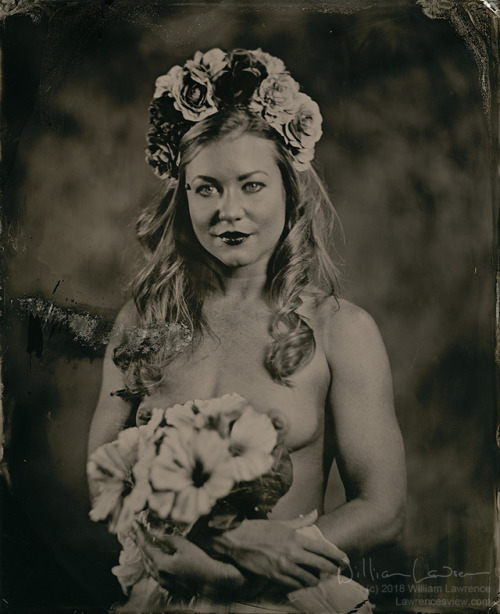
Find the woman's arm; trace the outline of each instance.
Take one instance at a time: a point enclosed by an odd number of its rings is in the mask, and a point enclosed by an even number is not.
[[[350,563],[346,554],[334,545],[321,537],[299,530],[312,524],[318,518],[315,511],[305,516],[290,520],[245,520],[235,529],[226,532],[219,536],[210,538],[204,546],[209,552],[222,557],[244,572],[267,578],[273,583],[291,590],[317,585],[321,573],[337,573],[339,567],[343,568]]]
[[[162,587],[175,593],[180,590],[192,593],[198,593],[211,598],[218,598],[223,597],[227,599],[249,593],[253,583],[248,583],[243,575],[233,566],[213,559],[200,548],[183,537],[163,535],[157,537],[147,533],[144,529],[139,528],[136,533],[136,544],[140,550],[149,575],[154,578]]]
[[[326,537],[351,556],[361,555],[379,546],[393,542],[398,536],[402,528],[406,495],[406,478],[403,442],[394,410],[391,372],[385,348],[376,324],[365,311],[345,301],[340,301],[340,308],[331,306],[325,328],[325,348],[332,378],[329,399],[329,405],[332,412],[337,450],[337,462],[346,493],[347,502],[318,519],[317,524]]]
[[[288,591],[296,590],[308,586],[316,586],[319,582],[321,572],[337,573],[339,566],[344,567],[349,564],[345,554],[316,534],[297,530],[311,525],[317,516],[315,512],[304,517],[285,521],[263,520],[246,520],[237,528],[219,536],[209,537],[201,544],[194,544],[185,537],[159,534],[142,527],[137,530],[137,545],[140,549],[149,574],[168,590],[186,589],[200,592],[207,596],[222,595],[227,597],[236,595],[249,597],[276,585]]]
[[[131,327],[136,325],[135,308],[130,301],[121,310],[118,315],[111,335],[111,339],[106,349],[103,364],[102,380],[100,393],[90,428],[88,444],[88,457],[99,447],[116,439],[119,433],[125,426],[131,410],[130,404],[120,397],[111,393],[124,388],[123,374],[113,361],[113,353],[120,340],[120,332],[125,327]],[[96,495],[89,484],[91,497]]]

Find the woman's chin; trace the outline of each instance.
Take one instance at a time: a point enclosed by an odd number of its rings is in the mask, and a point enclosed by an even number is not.
[[[209,246],[203,245],[204,249],[226,270],[228,274],[231,274],[231,270],[246,269],[254,269],[259,272],[265,272],[269,261],[271,257],[274,246],[267,250],[255,250],[246,245],[232,246],[225,246],[221,249],[219,245],[217,249],[209,249]]]
[[[255,263],[252,260],[243,258],[233,258],[229,259],[220,260],[221,264],[225,267],[229,269],[236,269],[248,267]]]
[[[255,264],[261,260],[256,254],[253,254],[243,248],[243,246],[239,246],[228,249],[228,248],[220,250],[214,250],[209,253],[224,267],[229,269],[245,267]]]
[[[260,271],[261,269],[265,271],[267,264],[267,259],[253,258],[243,254],[235,254],[230,257],[218,258],[218,260],[221,264],[228,272],[245,269],[246,270],[255,269]]]

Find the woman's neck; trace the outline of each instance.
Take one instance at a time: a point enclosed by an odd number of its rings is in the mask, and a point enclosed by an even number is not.
[[[224,286],[222,290],[222,295],[227,299],[238,301],[239,300],[243,300],[247,301],[253,299],[257,300],[265,298],[266,277],[250,277],[236,276],[238,277],[224,278]]]
[[[228,268],[221,272],[217,289],[212,292],[212,298],[223,298],[229,301],[241,301],[264,300],[267,294],[267,273],[266,266],[256,262],[255,265],[244,267]]]

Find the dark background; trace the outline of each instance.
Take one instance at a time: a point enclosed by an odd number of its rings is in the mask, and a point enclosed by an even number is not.
[[[494,537],[496,381],[494,362],[494,298],[496,222],[491,168],[495,158],[481,94],[479,69],[465,43],[446,20],[429,19],[414,1],[380,2],[374,7],[344,15],[335,11],[346,2],[325,4],[277,4],[272,8],[234,2],[172,3],[150,2],[63,2],[48,14],[8,16],[1,27],[3,80],[2,106],[5,326],[3,330],[5,453],[2,489],[1,612],[97,611],[122,596],[110,572],[119,549],[104,527],[89,522],[85,475],[87,434],[99,390],[103,345],[96,339],[77,338],[70,329],[69,309],[102,317],[104,330],[126,298],[126,286],[138,256],[133,227],[138,211],[158,190],[158,183],[143,159],[149,107],[155,78],[200,49],[261,48],[283,59],[303,88],[321,106],[324,136],[317,147],[317,159],[344,227],[346,242],[336,245],[345,262],[345,296],[368,310],[379,324],[391,359],[397,412],[405,440],[409,484],[407,521],[401,543],[356,564],[355,577],[371,587],[381,609],[396,611],[404,597],[450,598],[446,586],[476,586],[463,608],[454,604],[433,611],[471,611],[473,600],[494,598]],[[61,309],[59,321],[22,314],[21,297],[37,296]],[[334,471],[328,495],[329,506],[342,501],[343,489]],[[419,579],[442,590],[429,595],[410,588]],[[448,569],[469,575],[446,578]],[[424,580],[434,569],[441,578]]]

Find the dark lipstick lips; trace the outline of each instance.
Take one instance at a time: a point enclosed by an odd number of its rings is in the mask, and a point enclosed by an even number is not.
[[[249,234],[236,231],[227,231],[218,235],[217,235],[225,244],[232,245],[239,245],[244,241],[250,236]]]

